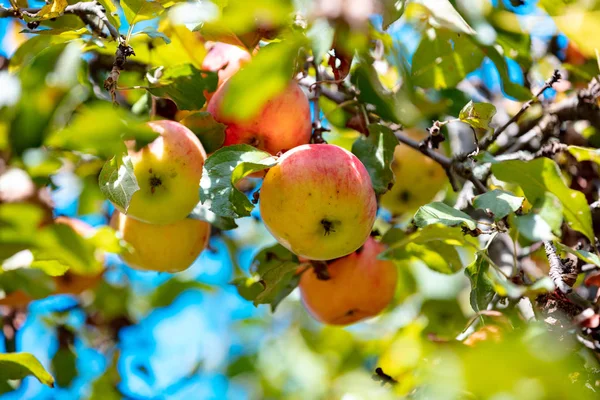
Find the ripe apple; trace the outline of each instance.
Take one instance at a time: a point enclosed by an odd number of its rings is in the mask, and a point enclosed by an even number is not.
[[[390,303],[394,296],[397,280],[397,268],[392,261],[377,260],[377,256],[384,250],[384,246],[370,237],[360,249],[349,255],[328,263],[327,271],[330,278],[326,280],[320,279],[312,268],[302,274],[299,285],[303,303],[312,316],[323,323],[338,325],[347,325],[377,315]]]
[[[437,163],[420,152],[404,144],[400,144],[395,147],[392,169],[395,176],[395,182],[392,188],[381,197],[381,205],[395,215],[416,210],[419,207],[431,201],[436,194],[443,188],[447,181],[447,176],[443,168]],[[404,130],[406,135],[415,140],[422,140],[427,136],[427,132],[416,130]]]
[[[150,127],[160,135],[152,142],[138,151],[130,151],[135,176],[140,189],[132,195],[129,207],[126,211],[117,206],[120,211],[132,217],[148,223],[159,224],[168,224],[184,219],[199,201],[199,185],[206,154],[204,149],[198,138],[187,128],[178,122],[164,120],[149,122]]]
[[[202,221],[187,218],[170,224],[162,225],[148,224],[127,216],[115,210],[110,223],[111,227],[120,232],[123,238],[131,247],[131,252],[121,254],[122,259],[131,267],[142,270],[152,270],[162,272],[179,272],[185,270],[192,264],[207,245],[211,228],[209,223]]]
[[[224,146],[239,144],[249,144],[257,148],[268,152],[274,155],[282,151],[286,151],[298,146],[309,143],[311,135],[311,121],[309,100],[296,81],[292,81],[284,91],[267,102],[256,116],[248,120],[242,120],[233,116],[227,116],[223,114],[223,99],[229,86],[227,81],[216,92],[208,104],[207,111],[212,114],[215,120],[226,125]]]
[[[237,46],[225,43],[216,42],[211,45],[202,63],[202,69],[208,71],[218,72],[218,87],[220,87],[225,81],[236,73],[243,65],[251,60],[251,56],[248,51]]]
[[[377,210],[376,198],[368,172],[358,158],[346,150],[334,145],[324,144],[312,144],[297,147],[287,152],[279,159],[279,163],[267,171],[260,193],[260,212],[265,225],[278,242],[299,256],[314,260],[328,260],[344,256],[358,249],[368,238],[374,223]]]

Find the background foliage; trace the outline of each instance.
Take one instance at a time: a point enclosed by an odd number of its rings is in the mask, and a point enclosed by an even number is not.
[[[599,396],[598,248],[598,153],[600,124],[598,70],[600,4],[595,1],[442,0],[380,1],[239,0],[213,1],[102,0],[98,2],[0,0],[0,235],[0,310],[3,326],[0,343],[0,391],[5,399],[343,398],[347,399],[428,398],[585,399]],[[261,179],[241,179],[275,164],[273,156],[243,144],[222,149],[224,127],[203,110],[207,94],[217,87],[217,73],[202,70],[206,41],[221,41],[256,51],[251,62],[231,78],[225,112],[252,117],[295,76],[313,101],[314,136],[349,149],[367,166],[376,193],[385,194],[394,178],[392,161],[395,144],[419,148],[447,171],[449,180],[435,197],[423,199],[418,208],[395,216],[381,208],[376,226],[388,248],[381,257],[396,262],[399,272],[397,296],[382,316],[344,329],[316,323],[301,306],[294,273],[298,260],[269,236],[252,201]],[[142,123],[154,118],[182,120],[198,136],[209,153],[198,205],[191,216],[214,224],[209,247],[187,271],[176,274],[133,271],[117,258],[124,245],[106,224],[113,208],[107,200],[126,206],[137,186],[122,140],[133,139],[141,146],[155,137]],[[41,224],[58,215],[74,216],[99,228],[92,236],[81,236],[65,225]],[[410,128],[429,129],[427,140],[421,143],[407,134]],[[430,184],[417,161],[406,173]],[[264,255],[269,251],[281,254],[277,263]]]

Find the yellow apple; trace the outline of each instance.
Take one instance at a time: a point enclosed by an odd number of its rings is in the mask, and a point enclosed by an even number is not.
[[[212,114],[215,120],[227,125],[225,136],[224,146],[239,144],[248,144],[275,155],[279,152],[289,150],[297,146],[309,143],[312,133],[309,101],[297,82],[293,81],[289,85],[286,90],[268,101],[256,116],[248,120],[241,120],[237,118],[223,115],[222,109],[224,96],[228,89],[228,82],[224,83],[215,93],[208,105],[207,111]]]
[[[162,225],[149,224],[126,216],[116,210],[110,221],[111,226],[121,234],[123,238],[131,247],[131,251],[121,254],[122,259],[131,267],[142,270],[150,270],[164,272],[179,272],[185,270],[192,264],[207,245],[210,234],[210,224],[206,222],[187,218],[170,224]]]
[[[140,189],[133,194],[127,211],[117,207],[122,212],[132,217],[148,223],[159,224],[169,224],[186,218],[199,201],[199,185],[206,154],[204,149],[198,138],[187,128],[178,122],[164,120],[149,122],[150,127],[160,135],[152,142],[138,151],[130,151],[135,176]]]
[[[413,211],[432,200],[437,193],[446,185],[447,176],[443,168],[433,160],[416,150],[404,144],[400,144],[395,147],[392,169],[395,177],[395,182],[391,190],[384,194],[381,199],[381,205],[395,215]],[[405,130],[403,133],[415,140],[424,140],[428,134],[424,131],[412,130]]]
[[[265,225],[278,242],[299,256],[314,260],[329,260],[350,254],[361,246],[369,236],[374,222],[377,210],[377,202],[368,172],[358,158],[346,150],[334,145],[324,144],[311,144],[297,147],[287,152],[279,159],[279,163],[267,172],[260,193],[260,212]]]
[[[313,317],[324,323],[338,325],[347,325],[377,315],[390,303],[394,296],[397,279],[397,268],[393,262],[378,260],[377,256],[384,250],[384,246],[370,237],[361,248],[353,253],[337,260],[327,263],[327,271],[330,279],[324,280],[320,279],[312,268],[303,273],[299,285],[303,303]]]

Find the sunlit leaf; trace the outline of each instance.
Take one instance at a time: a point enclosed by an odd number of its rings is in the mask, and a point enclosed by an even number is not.
[[[372,124],[368,126],[369,134],[368,138],[362,135],[353,143],[352,151],[361,161],[365,166],[370,175],[372,184],[374,189],[377,194],[382,194],[386,192],[391,184],[394,180],[394,175],[390,166],[394,156],[394,150],[398,142],[392,130],[382,125]]]
[[[478,312],[487,308],[487,306],[495,294],[493,282],[487,273],[489,268],[489,264],[483,256],[477,255],[476,259],[466,267],[465,274],[469,279],[471,283],[470,304],[474,311]]]
[[[489,103],[474,103],[471,100],[460,112],[459,119],[475,128],[489,129],[489,124],[496,113],[496,109],[495,106]]]
[[[133,171],[133,165],[129,156],[118,155],[106,162],[99,176],[99,182],[100,188],[105,197],[123,210],[127,210],[133,195],[136,191],[140,189]]]
[[[52,0],[51,4],[48,4],[41,8],[39,12],[34,16],[36,20],[42,20],[55,18],[61,15],[65,9],[68,5],[68,2],[65,0]]]
[[[463,225],[472,230],[476,229],[477,225],[476,221],[469,216],[469,215],[446,204],[441,202],[434,202],[420,207],[414,217],[414,222],[417,227],[424,227],[433,224],[441,224],[449,226],[456,226]]]
[[[4,353],[0,355],[0,380],[11,379],[22,379],[30,375],[34,376],[42,383],[50,387],[54,387],[54,378],[49,374],[36,357],[29,353]]]
[[[219,149],[223,145],[225,138],[225,133],[226,125],[223,124],[216,121],[210,113],[206,112],[200,112],[191,114],[180,121],[184,125],[190,129],[200,140],[205,150],[209,154]]]
[[[129,24],[133,25],[141,21],[152,19],[160,15],[164,10],[163,6],[159,2],[152,0],[122,0],[120,3],[126,18]]]
[[[512,195],[511,193],[497,189],[496,189],[481,195],[477,196],[473,199],[473,207],[484,210],[489,210],[493,215],[495,220],[499,220],[513,212],[517,211],[523,205],[524,198]]]
[[[442,27],[466,34],[475,34],[475,32],[467,23],[455,8],[449,0],[413,0],[409,5],[416,4],[426,7],[429,11],[429,22],[435,27]]]
[[[517,160],[506,161],[492,165],[492,171],[497,178],[503,181],[518,184],[523,190],[528,200],[533,204],[545,197],[545,192],[549,192],[556,196],[563,206],[563,212],[568,224],[571,228],[584,234],[590,241],[594,242],[594,235],[590,210],[584,194],[578,191],[568,188],[561,175],[558,166],[553,160],[543,157],[528,162]]]
[[[235,145],[223,148],[217,151],[207,159],[204,165],[201,182],[200,197],[203,204],[209,202],[210,210],[220,217],[237,218],[248,216],[254,207],[247,197],[233,186],[240,180],[251,174],[274,166],[277,162],[277,158],[265,152],[256,149],[248,145]]]

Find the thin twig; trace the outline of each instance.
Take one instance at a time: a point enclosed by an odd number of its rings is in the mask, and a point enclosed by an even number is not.
[[[322,86],[318,84],[314,84],[309,87],[309,91],[314,91],[314,96],[312,100],[313,112],[313,121],[312,125],[313,129],[313,133],[311,141],[313,143],[326,143],[326,142],[321,134],[328,129],[323,128],[321,120],[319,101],[321,94]],[[320,82],[320,71],[318,63],[313,59],[312,63],[315,70],[315,75],[316,83]]]
[[[561,79],[560,71],[555,70],[551,78],[546,81],[544,85],[537,93],[533,98],[523,104],[520,110],[504,124],[504,125],[497,129],[490,135],[486,137],[481,141],[479,146],[480,150],[487,150],[488,147],[495,142],[500,135],[512,124],[518,120],[532,104],[538,101],[540,96],[556,82]]]

